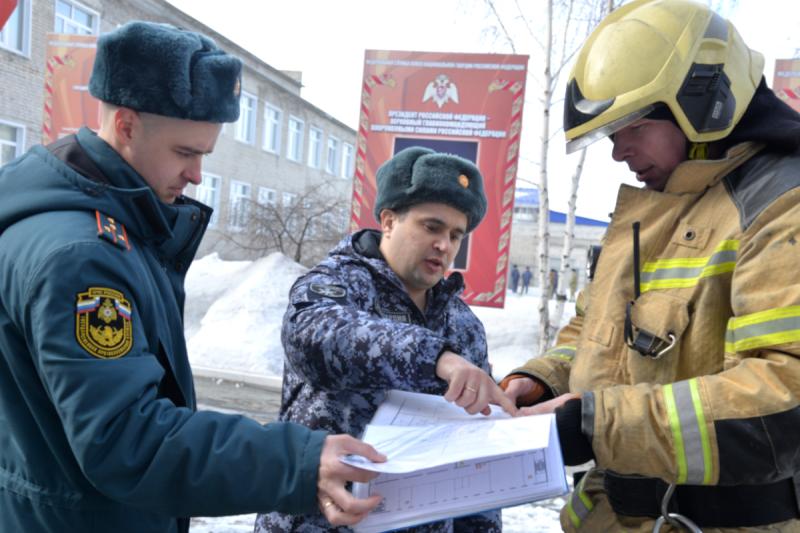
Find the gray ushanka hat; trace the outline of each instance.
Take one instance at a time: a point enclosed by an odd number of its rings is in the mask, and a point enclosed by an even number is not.
[[[98,38],[96,56],[89,86],[90,93],[101,101],[143,112],[182,119],[219,123],[236,121],[239,115],[239,98],[241,90],[241,61],[220,49],[210,38],[195,32],[181,30],[170,25],[139,21],[134,21]]]
[[[410,147],[399,152],[380,167],[376,174],[377,190],[374,212],[376,219],[380,220],[381,209],[397,209],[427,202],[441,203],[449,205],[463,212],[467,217],[467,232],[471,232],[480,222],[486,213],[487,205],[481,173],[473,163],[463,158],[453,155],[441,153],[422,147]]]

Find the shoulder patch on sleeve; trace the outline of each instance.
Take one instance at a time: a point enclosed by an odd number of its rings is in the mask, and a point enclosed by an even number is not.
[[[344,299],[347,293],[346,289],[343,286],[330,284],[312,283],[308,287],[309,291],[309,295],[311,298],[318,299],[318,297],[331,299],[337,301]]]
[[[129,251],[131,248],[125,227],[114,219],[96,210],[96,217],[98,233],[98,237],[108,241],[120,248]]]
[[[79,345],[92,356],[102,359],[112,359],[119,358],[129,353],[133,345],[132,324],[132,312],[131,305],[122,292],[104,287],[89,287],[86,292],[76,294],[75,329],[76,339]]]

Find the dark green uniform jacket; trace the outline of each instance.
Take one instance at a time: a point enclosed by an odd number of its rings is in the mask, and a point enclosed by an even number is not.
[[[195,398],[183,331],[184,278],[204,231],[211,210],[185,197],[172,206],[160,202],[144,181],[106,142],[86,129],[47,148],[38,146],[0,170],[0,532],[168,532],[189,530],[187,517],[277,510],[292,513],[314,510],[319,457],[325,434],[287,423],[261,425],[243,417],[195,411]]]

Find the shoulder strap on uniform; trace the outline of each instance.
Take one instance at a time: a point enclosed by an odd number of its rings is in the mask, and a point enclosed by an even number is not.
[[[131,251],[131,248],[125,227],[114,219],[97,210],[95,211],[98,231],[98,237],[108,241],[120,248],[127,251]]]
[[[759,215],[763,211],[778,198],[787,192],[800,186],[800,176],[797,171],[800,164],[800,152],[789,154],[766,152],[753,157],[724,178],[723,182],[739,212],[742,229],[747,229]]]

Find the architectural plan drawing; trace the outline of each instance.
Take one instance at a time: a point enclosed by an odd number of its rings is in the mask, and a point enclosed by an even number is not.
[[[377,493],[383,496],[381,505],[353,529],[361,533],[379,532],[418,524],[552,497],[567,492],[567,485],[553,416],[512,418],[498,410],[489,416],[467,414],[460,408],[445,401],[443,397],[392,390],[366,430],[362,439],[388,455],[388,461],[371,469],[384,472],[368,484],[355,483],[353,491],[358,498]],[[364,468],[366,461],[359,458],[346,461]]]

